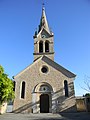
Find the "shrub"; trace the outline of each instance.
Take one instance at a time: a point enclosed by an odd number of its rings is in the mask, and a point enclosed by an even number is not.
[[[4,102],[8,102],[9,100],[13,100],[14,99],[14,95],[13,86],[14,88],[13,81],[12,80],[8,78],[8,75],[4,73],[4,70],[2,66],[0,64],[0,104],[2,104]]]

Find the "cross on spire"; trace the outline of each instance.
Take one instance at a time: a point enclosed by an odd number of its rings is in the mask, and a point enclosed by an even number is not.
[[[42,0],[42,8],[46,7],[45,6],[44,0]]]
[[[43,1],[42,6],[43,8],[45,5]]]
[[[46,31],[50,33],[50,29],[49,28],[48,23],[45,12],[44,3],[42,5],[42,13],[40,23],[38,33],[39,33],[42,28],[46,29]]]

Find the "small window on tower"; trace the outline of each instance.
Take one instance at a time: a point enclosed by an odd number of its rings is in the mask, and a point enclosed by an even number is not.
[[[39,52],[42,53],[43,51],[43,41],[40,41],[39,44]]]
[[[49,42],[47,40],[45,43],[45,52],[49,52]]]

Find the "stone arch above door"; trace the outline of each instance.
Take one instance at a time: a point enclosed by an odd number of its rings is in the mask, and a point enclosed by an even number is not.
[[[38,92],[43,93],[52,93],[53,92],[53,88],[52,87],[49,83],[43,82],[42,82],[38,84],[34,87],[33,92],[34,93],[40,93]]]
[[[36,104],[31,108],[33,109],[33,113],[47,112],[48,114],[48,112],[52,112],[52,96],[53,88],[52,87],[49,83],[43,82],[39,83],[34,87],[32,94],[32,103]],[[43,99],[47,100],[43,102]],[[46,102],[46,107],[45,105]]]

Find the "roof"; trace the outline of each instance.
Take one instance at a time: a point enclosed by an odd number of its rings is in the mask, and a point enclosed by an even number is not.
[[[42,8],[42,13],[40,21],[40,23],[37,30],[35,32],[34,37],[36,37],[40,32],[41,31],[44,29],[45,30],[51,35],[53,35],[53,33],[49,27],[46,15],[44,5]]]
[[[51,66],[66,76],[70,78],[72,78],[76,77],[76,75],[63,67],[55,62],[49,58],[45,56],[41,56],[43,57],[40,57],[34,62],[26,68],[16,75],[14,78],[21,74],[30,68],[34,65],[36,64],[34,63],[40,62],[38,61],[42,60],[47,63],[47,64]]]
[[[60,65],[56,63],[56,62],[45,56],[44,57],[43,55],[42,60],[54,68],[59,71],[66,76],[70,78],[76,77],[76,75],[63,67]]]
[[[49,33],[50,31],[47,20],[45,12],[45,8],[43,6],[42,10],[42,14],[40,22],[40,27],[39,32],[43,26]]]

